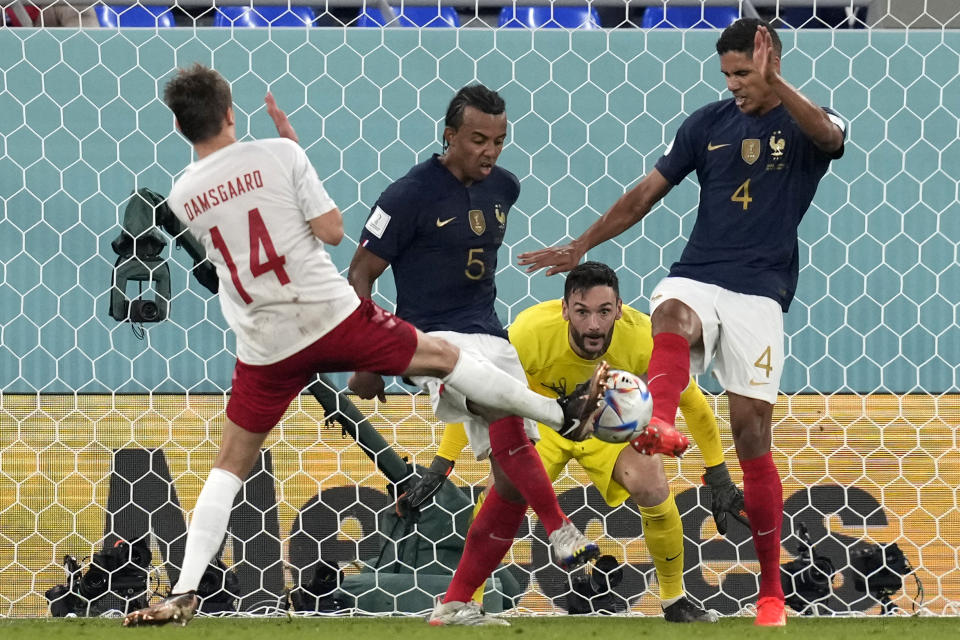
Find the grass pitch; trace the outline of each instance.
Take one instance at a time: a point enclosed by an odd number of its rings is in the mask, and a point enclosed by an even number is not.
[[[399,618],[341,618],[197,619],[186,627],[173,627],[122,629],[119,620],[89,619],[36,619],[0,620],[0,637],[4,640],[146,640],[199,638],[205,640],[448,640],[515,637],[524,640],[556,640],[568,638],[579,640],[611,640],[647,638],[654,640],[739,640],[754,638],[821,640],[874,640],[881,638],[936,640],[957,640],[960,636],[960,618],[885,617],[881,618],[790,618],[785,628],[755,628],[751,618],[726,618],[715,624],[671,624],[655,618],[575,617],[550,617],[546,618],[510,618],[511,627],[456,627],[432,628],[421,619]]]

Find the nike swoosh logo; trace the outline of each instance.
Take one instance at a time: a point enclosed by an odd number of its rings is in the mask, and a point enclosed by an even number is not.
[[[671,557],[669,556],[668,556],[664,559],[668,562],[672,561],[676,559],[680,556],[682,552]]]
[[[524,445],[519,446],[508,450],[508,455],[510,455],[511,456],[525,448],[525,447],[529,445],[524,444]]]
[[[442,227],[448,224],[457,218],[453,217],[452,217],[442,221],[438,218],[436,221],[436,226],[438,227]]]
[[[715,145],[711,143],[708,143],[707,150],[710,151],[716,150],[731,145],[728,143]]]
[[[768,382],[764,381],[756,381],[752,379],[750,379],[749,384],[753,386],[762,386],[768,384]]]
[[[764,531],[758,531],[758,536],[763,536],[768,535],[774,532],[776,528],[771,528],[770,530]]]

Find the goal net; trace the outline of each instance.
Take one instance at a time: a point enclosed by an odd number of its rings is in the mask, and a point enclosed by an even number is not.
[[[183,2],[146,27],[128,26],[121,16],[143,7],[93,7],[104,28],[0,28],[0,616],[42,616],[74,593],[96,614],[164,593],[180,571],[187,518],[214,458],[231,378],[235,344],[214,297],[191,276],[192,260],[170,235],[159,259],[170,271],[167,319],[153,323],[118,322],[108,314],[117,255],[113,249],[132,191],[146,187],[163,196],[192,154],[159,95],[175,69],[199,61],[217,68],[232,84],[241,139],[275,136],[262,99],[269,89],[287,111],[313,164],[344,215],[347,239],[330,253],[345,270],[370,207],[384,187],[440,146],[443,113],[455,89],[477,80],[500,91],[507,103],[511,130],[499,163],[519,176],[523,191],[510,216],[498,270],[498,311],[505,324],[532,303],[562,296],[561,281],[517,268],[516,255],[577,236],[658,160],[686,114],[726,93],[714,50],[718,4],[627,2],[597,2],[571,24],[559,4],[538,29],[521,23],[521,11],[468,2],[417,7],[450,18],[428,27],[407,8],[378,14],[389,27],[365,26],[363,6],[342,2],[310,7],[306,26],[242,26],[279,19],[266,8],[241,14]],[[783,560],[789,595],[803,594],[818,615],[903,611],[960,615],[960,451],[958,207],[960,22],[952,2],[777,2],[731,3],[734,15],[758,14],[782,25],[784,76],[819,104],[831,106],[850,122],[845,156],[833,164],[800,228],[801,272],[797,297],[786,320],[788,360],[775,415],[774,458],[784,478]],[[417,524],[393,518],[393,485],[381,467],[430,464],[442,431],[424,397],[395,380],[387,403],[362,402],[347,395],[344,376],[331,376],[333,403],[354,403],[390,449],[360,447],[309,392],[298,397],[273,433],[234,507],[220,568],[206,579],[212,610],[252,613],[423,613],[450,578],[474,497],[489,473],[487,464],[461,458],[441,499]],[[593,609],[658,615],[657,584],[635,506],[610,509],[574,463],[555,485],[564,511],[614,559],[608,585],[598,571],[568,575],[550,564],[544,530],[532,514],[488,591],[487,609],[546,614]],[[703,464],[695,448],[682,459],[663,461],[684,522],[686,593],[722,614],[735,615],[756,600],[758,567],[748,530],[736,524],[725,538],[717,534],[700,481]],[[696,215],[698,185],[688,178],[640,226],[589,253],[618,270],[624,301],[646,312],[650,290],[678,256]],[[730,469],[739,483],[724,397],[710,376],[701,377],[721,424]],[[130,280],[127,295],[151,299],[164,282]],[[392,309],[392,277],[379,280],[375,301]],[[8,23],[33,4],[0,0]],[[699,26],[669,10],[697,11]],[[301,16],[304,7],[283,5],[280,14]]]

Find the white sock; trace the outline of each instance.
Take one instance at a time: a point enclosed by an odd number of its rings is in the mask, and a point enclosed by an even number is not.
[[[179,579],[171,593],[178,594],[196,590],[208,565],[221,546],[228,527],[230,514],[235,497],[242,485],[242,480],[232,473],[221,468],[213,468],[203,486],[192,514],[186,542],[184,559]]]
[[[461,350],[459,358],[452,372],[442,381],[466,396],[470,400],[480,405],[505,411],[511,414],[536,420],[557,430],[563,425],[563,412],[556,400],[534,392],[524,383],[516,379],[487,361],[475,358]]]

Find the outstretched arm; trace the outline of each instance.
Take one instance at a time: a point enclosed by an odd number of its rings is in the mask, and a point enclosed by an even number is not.
[[[265,97],[265,102],[268,114],[273,121],[277,130],[279,136],[293,141],[299,143],[298,137],[292,125],[289,121],[284,111],[279,108],[271,92],[268,92]]]
[[[773,45],[771,36],[766,27],[759,26],[755,36],[753,57],[756,68],[772,89],[803,132],[820,150],[831,154],[839,150],[843,144],[843,133],[840,127],[832,121],[827,113],[811,101],[782,77],[776,51]]]
[[[324,243],[334,246],[338,245],[342,240],[344,236],[344,232],[342,215],[337,207],[317,217],[314,218],[309,221],[312,233]]]
[[[310,220],[310,226],[313,234],[325,243],[336,246],[341,242],[344,234],[342,216],[337,207],[317,217]],[[272,93],[268,92],[265,97],[265,102],[268,114],[273,121],[280,137],[289,139],[299,144],[299,139],[285,112],[279,108]]]
[[[348,272],[348,281],[360,298],[371,298],[373,285],[390,263],[363,247],[358,247],[351,261]]]
[[[619,198],[615,204],[580,236],[567,245],[528,252],[519,255],[518,264],[528,267],[526,272],[533,272],[549,266],[547,276],[568,271],[575,267],[589,249],[620,234],[638,222],[649,213],[654,204],[668,193],[672,186],[657,169],[654,169],[635,186]]]

